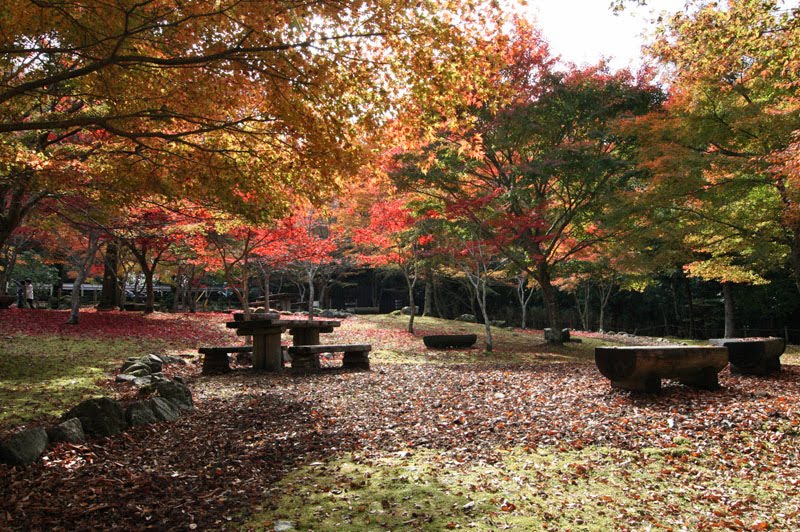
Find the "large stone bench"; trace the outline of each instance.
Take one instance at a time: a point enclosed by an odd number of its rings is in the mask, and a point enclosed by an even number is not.
[[[369,353],[371,349],[371,345],[367,344],[343,344],[341,345],[306,345],[292,346],[288,348],[288,353],[291,358],[291,366],[293,370],[300,371],[311,371],[321,369],[319,354],[324,353],[344,352],[342,368],[350,368],[369,369]]]
[[[223,346],[221,347],[202,347],[198,349],[199,353],[204,355],[202,371],[203,374],[213,374],[226,373],[231,371],[228,356],[229,353],[252,353],[254,347],[250,346]]]
[[[727,347],[731,366],[731,373],[758,375],[767,375],[772,373],[781,372],[780,357],[785,350],[786,345],[784,339],[776,337],[766,338],[718,338],[708,340],[712,345]]]
[[[625,346],[623,347],[599,347],[595,349],[595,362],[601,373],[611,381],[612,387],[629,390],[654,393],[660,391],[662,378],[675,379],[686,385],[704,389],[719,389],[718,374],[728,363],[728,351],[726,347],[704,346]]]

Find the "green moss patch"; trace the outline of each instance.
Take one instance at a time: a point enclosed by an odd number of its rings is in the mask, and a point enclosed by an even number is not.
[[[689,443],[674,448],[631,451],[601,447],[572,450],[515,448],[496,452],[498,461],[478,463],[424,449],[371,458],[353,455],[323,463],[313,463],[290,474],[270,490],[263,509],[246,524],[247,529],[272,530],[281,520],[300,530],[442,530],[463,528],[481,530],[536,530],[693,529],[716,528],[743,529],[794,529],[800,523],[797,493],[767,475],[751,474],[717,478],[712,471],[712,458],[698,454]]]

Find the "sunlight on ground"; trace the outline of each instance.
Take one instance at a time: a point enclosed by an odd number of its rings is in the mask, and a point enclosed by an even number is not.
[[[511,529],[518,530],[544,529],[613,530],[621,527],[671,529],[718,527],[761,529],[788,529],[795,521],[799,506],[789,493],[782,493],[781,484],[765,475],[737,476],[714,483],[713,458],[697,452],[688,440],[672,448],[629,451],[599,446],[575,450],[515,448],[494,450],[500,458],[494,463],[475,463],[430,450],[415,450],[369,458],[349,455],[339,460],[315,463],[295,471],[269,490],[276,503],[249,520],[247,528],[271,531],[279,521],[291,522],[297,529],[357,531],[368,529],[400,529],[441,530],[459,528],[483,530]],[[746,509],[747,518],[739,518]]]

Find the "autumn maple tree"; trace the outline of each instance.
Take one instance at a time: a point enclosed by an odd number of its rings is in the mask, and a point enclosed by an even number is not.
[[[764,265],[789,262],[800,290],[800,226],[798,222],[794,142],[800,127],[800,69],[792,51],[800,38],[800,19],[797,8],[784,8],[781,3],[769,0],[730,0],[722,5],[697,3],[695,10],[677,13],[663,24],[660,35],[650,49],[655,57],[670,68],[670,96],[663,109],[642,119],[641,128],[649,133],[643,163],[654,176],[651,192],[662,197],[659,201],[694,228],[688,237],[702,257],[688,268],[693,274],[725,283],[763,282]]]
[[[353,241],[358,248],[361,262],[374,267],[396,267],[402,272],[406,285],[409,302],[409,320],[407,328],[409,333],[414,333],[414,319],[417,312],[417,303],[415,299],[415,291],[422,272],[422,263],[424,259],[424,247],[430,242],[431,238],[420,221],[424,218],[412,206],[412,197],[404,194],[396,194],[377,201],[369,209],[367,225],[353,230]]]
[[[251,279],[257,272],[255,267],[260,259],[285,262],[287,258],[287,247],[286,240],[290,235],[290,228],[285,222],[268,226],[254,226],[242,220],[232,219],[219,213],[215,216],[207,216],[200,227],[195,228],[189,239],[196,256],[192,261],[202,263],[209,271],[222,270],[227,284],[233,291],[243,308],[246,319],[250,316],[250,297]],[[268,303],[268,292],[265,299]]]
[[[79,1],[66,3],[12,0],[3,4],[0,64],[0,247],[43,198],[90,189],[116,193],[135,203],[137,195],[155,194],[170,198],[187,199],[256,218],[272,218],[288,214],[292,196],[318,199],[335,190],[342,176],[350,173],[360,160],[361,141],[405,90],[426,90],[454,80],[447,76],[467,60],[464,43],[496,21],[497,10],[488,3],[466,2],[456,6],[444,1],[408,2],[244,2],[237,0],[110,2]]]
[[[558,266],[614,234],[611,225],[622,217],[617,208],[622,205],[617,194],[636,186],[637,171],[632,159],[636,139],[620,132],[616,125],[619,120],[649,111],[662,96],[646,75],[638,78],[627,72],[608,73],[603,66],[559,72],[555,70],[546,45],[534,28],[520,22],[515,31],[503,41],[505,59],[494,76],[496,87],[492,95],[479,96],[469,109],[473,126],[450,129],[443,123],[437,136],[400,156],[402,167],[394,174],[403,186],[471,207],[473,217],[486,230],[492,229],[491,238],[509,260],[534,277],[541,289],[550,326],[561,331],[561,319],[554,279],[558,274]]]

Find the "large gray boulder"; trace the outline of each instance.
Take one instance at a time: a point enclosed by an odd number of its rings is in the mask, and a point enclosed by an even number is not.
[[[80,443],[85,441],[86,439],[81,421],[77,418],[71,418],[56,426],[46,430],[50,441],[53,442],[59,442]]]
[[[127,428],[127,423],[125,419],[125,413],[120,403],[112,399],[103,397],[85,400],[65,414],[61,419],[79,418],[82,425],[83,429],[86,434],[101,436],[111,436],[123,431]]]
[[[44,428],[37,427],[17,433],[4,442],[0,443],[0,459],[5,463],[12,465],[26,465],[35,462],[41,455],[44,451],[48,443],[48,435]]]
[[[175,403],[162,397],[155,397],[143,402],[148,405],[156,418],[162,421],[176,421],[180,416],[180,410]]]
[[[125,413],[127,422],[129,426],[138,426],[157,422],[159,418],[157,418],[150,403],[146,401],[139,401],[131,404],[127,407]]]

